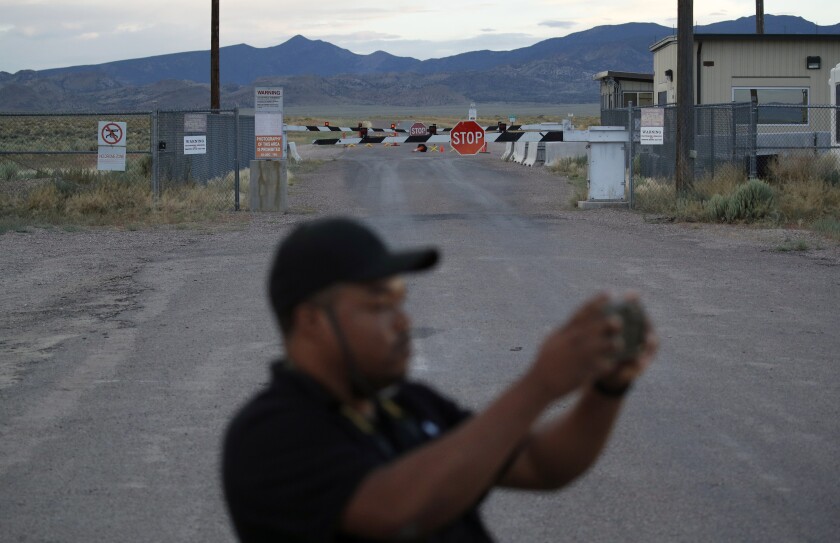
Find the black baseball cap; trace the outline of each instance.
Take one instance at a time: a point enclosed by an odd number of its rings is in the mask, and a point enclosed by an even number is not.
[[[295,306],[328,287],[340,283],[354,283],[378,280],[403,273],[421,271],[433,267],[440,258],[437,248],[427,247],[398,251],[390,251],[374,231],[359,221],[344,217],[331,217],[306,222],[296,227],[279,245],[269,277],[269,288],[271,303],[278,316],[288,315]]]

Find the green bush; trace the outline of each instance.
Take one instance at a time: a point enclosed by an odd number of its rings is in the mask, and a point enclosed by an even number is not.
[[[2,162],[0,165],[0,180],[10,181],[16,179],[19,175],[19,168],[16,163],[10,162]]]
[[[724,222],[751,221],[763,219],[773,211],[774,197],[773,189],[764,181],[753,179],[744,184],[739,185],[734,192],[727,196],[719,194],[714,195],[706,202],[706,209],[710,219]]]

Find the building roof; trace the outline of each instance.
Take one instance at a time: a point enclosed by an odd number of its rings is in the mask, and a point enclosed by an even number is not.
[[[649,73],[626,72],[622,71],[613,71],[609,70],[596,73],[592,78],[594,80],[600,80],[610,78],[621,80],[641,81],[652,82],[654,75]]]
[[[840,42],[840,34],[735,34],[699,34],[694,34],[694,42],[711,41],[836,41]],[[660,40],[649,46],[649,51],[654,52],[672,43],[676,43],[677,39],[677,35],[671,35]]]

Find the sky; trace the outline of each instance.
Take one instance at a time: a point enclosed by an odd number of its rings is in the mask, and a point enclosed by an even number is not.
[[[623,0],[457,0],[453,1],[417,0],[319,0],[315,1],[253,0],[220,0],[220,47],[242,43],[261,48],[277,45],[299,34],[311,39],[320,39],[359,54],[368,54],[378,50],[423,60],[483,49],[500,51],[526,47],[549,38],[563,36],[597,26],[637,22],[652,22],[671,27],[676,26],[677,0],[646,0],[639,2]],[[14,73],[23,69],[39,69],[92,64],[210,48],[211,0],[0,0],[0,71]],[[764,0],[765,14],[800,16],[821,26],[840,23],[837,0]],[[694,2],[694,20],[701,25],[755,14],[755,0],[706,0]]]

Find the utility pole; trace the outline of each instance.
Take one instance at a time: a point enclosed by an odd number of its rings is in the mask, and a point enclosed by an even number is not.
[[[690,154],[693,148],[694,130],[694,94],[693,90],[694,76],[693,64],[694,36],[692,23],[693,19],[693,0],[678,0],[677,73],[678,71],[677,94],[676,163],[676,189],[678,195],[683,195],[689,192],[693,188],[694,174],[694,161]]]
[[[760,35],[764,33],[764,4],[763,0],[756,0],[756,34]]]
[[[220,109],[220,91],[219,68],[219,0],[211,0],[211,74],[210,78],[211,94],[211,109],[216,110]]]

